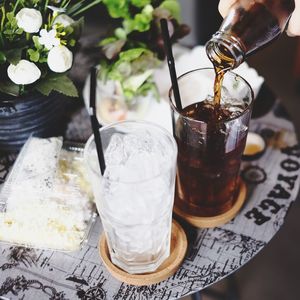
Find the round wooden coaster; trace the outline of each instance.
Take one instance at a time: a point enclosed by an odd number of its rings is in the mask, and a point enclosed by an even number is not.
[[[117,279],[128,284],[133,285],[140,286],[149,285],[161,282],[171,276],[177,271],[181,264],[185,256],[187,249],[188,245],[186,235],[183,229],[174,219],[172,223],[171,246],[171,250],[170,255],[159,267],[156,271],[152,273],[138,274],[130,274],[114,265],[111,261],[105,236],[103,233],[99,242],[99,249],[100,255],[104,264],[111,274]]]
[[[235,203],[231,209],[224,213],[216,216],[210,217],[202,217],[190,215],[182,211],[175,206],[174,207],[173,209],[174,213],[186,221],[190,224],[198,228],[210,228],[220,226],[228,222],[234,218],[237,214],[245,202],[247,190],[245,183],[241,180],[240,183],[240,189],[238,197]]]

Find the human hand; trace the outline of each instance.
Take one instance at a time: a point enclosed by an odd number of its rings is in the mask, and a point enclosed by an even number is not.
[[[300,37],[300,0],[295,0],[295,9],[290,19],[289,24],[287,30],[287,34],[290,36],[295,36],[299,35]],[[227,15],[228,11],[230,8],[237,0],[220,0],[219,5],[219,10],[222,16],[224,17]]]

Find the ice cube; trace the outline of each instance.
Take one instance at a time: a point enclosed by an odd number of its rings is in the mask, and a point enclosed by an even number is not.
[[[153,151],[154,141],[149,131],[145,131],[137,130],[133,133],[129,134],[124,137],[124,149],[128,156],[132,156],[140,152],[145,152],[149,153]]]
[[[230,113],[230,117],[233,118],[234,118],[240,115],[247,107],[247,106],[243,100],[241,99],[239,99],[227,97],[228,98],[224,98],[222,103],[224,108],[226,108]]]
[[[154,153],[144,152],[139,152],[134,155],[130,155],[125,165],[128,173],[128,178],[133,181],[149,180],[150,179],[154,177],[159,175],[161,168],[160,163],[159,165],[160,157]]]
[[[105,155],[112,159],[113,164],[110,164],[111,161],[107,161],[107,167],[104,175],[105,179],[102,183],[102,198],[106,201],[101,201],[100,210],[109,215],[113,218],[129,224],[148,224],[167,210],[166,208],[172,200],[168,195],[170,178],[163,173],[170,167],[171,163],[170,154],[172,150],[168,142],[151,132],[138,130],[123,137],[117,136],[112,138]],[[122,156],[122,159],[115,156]]]
[[[107,165],[109,166],[114,165],[118,165],[122,164],[126,161],[127,157],[127,155],[125,151],[124,150],[124,143],[122,134],[114,133],[111,138],[108,146],[105,152],[105,160]]]
[[[238,119],[235,119],[226,124],[227,137],[226,144],[226,152],[229,152],[235,149],[235,148],[243,137],[246,135],[248,128],[243,122],[241,118],[236,118]]]
[[[222,85],[221,92],[221,103],[227,102],[226,101],[226,100],[231,98],[232,97],[231,94],[225,85]]]

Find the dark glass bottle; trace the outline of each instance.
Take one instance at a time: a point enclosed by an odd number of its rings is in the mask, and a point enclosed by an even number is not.
[[[224,20],[220,28],[206,44],[207,55],[213,63],[216,68],[227,69],[231,69],[235,68],[243,62],[248,55],[259,49],[273,40],[283,32],[290,17],[295,7],[294,0],[238,0],[231,8],[228,14]]]

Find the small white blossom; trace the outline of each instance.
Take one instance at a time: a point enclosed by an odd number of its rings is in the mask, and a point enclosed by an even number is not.
[[[50,69],[55,72],[58,73],[62,73],[66,71],[72,67],[73,58],[73,54],[72,53],[67,47],[61,45],[53,47],[50,51],[49,50],[47,62]]]
[[[74,20],[72,18],[65,14],[61,14],[57,16],[54,21],[54,24],[59,24],[57,23],[64,25],[62,26],[66,27],[72,24],[73,22],[74,24]]]
[[[10,64],[7,70],[8,77],[16,84],[20,84],[24,85],[31,84],[38,80],[41,76],[41,72],[37,66],[33,63],[27,60],[20,60],[18,64],[16,65]]]
[[[60,39],[56,37],[57,32],[56,31],[55,29],[51,29],[48,33],[48,31],[44,29],[43,28],[40,32],[39,42],[40,44],[45,46],[48,50],[50,50],[55,46],[61,45],[60,44]]]
[[[22,28],[25,32],[30,33],[34,33],[38,32],[43,22],[41,13],[38,10],[29,8],[22,8],[16,15],[17,24],[19,28]]]

